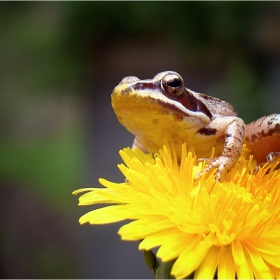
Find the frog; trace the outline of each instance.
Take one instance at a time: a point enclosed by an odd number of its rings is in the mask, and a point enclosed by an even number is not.
[[[134,76],[126,76],[114,89],[111,96],[112,107],[120,123],[135,136],[132,146],[132,150],[138,148],[144,152],[156,153],[165,145],[170,145],[179,159],[182,151],[182,144],[186,143],[187,149],[193,149],[198,161],[204,161],[209,164],[194,177],[195,181],[205,173],[215,170],[215,180],[220,181],[223,174],[231,168],[239,160],[244,143],[259,166],[267,161],[279,160],[280,144],[280,114],[265,116],[248,124],[238,117],[232,105],[218,98],[209,96],[202,93],[198,93],[186,87],[183,78],[175,71],[163,71],[154,76],[154,78],[142,80]]]

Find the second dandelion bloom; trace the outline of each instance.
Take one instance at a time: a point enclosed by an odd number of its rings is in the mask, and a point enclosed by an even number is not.
[[[176,158],[169,147],[165,147],[154,157],[150,154],[145,155],[139,150],[132,150],[127,148],[119,152],[125,164],[118,165],[127,180],[122,183],[113,183],[101,178],[100,183],[106,188],[90,188],[78,190],[73,193],[87,192],[79,198],[79,205],[85,205],[105,203],[110,205],[90,212],[80,218],[80,223],[101,224],[111,223],[126,220],[132,220],[118,230],[123,240],[141,240],[139,249],[144,250],[158,249],[156,255],[162,262],[175,261],[170,273],[177,278],[184,278],[192,274],[196,278],[212,278],[216,275],[218,279],[227,278],[280,278],[280,172],[274,169],[276,164],[264,165],[254,174],[254,165],[251,160],[245,158],[244,153],[232,169],[226,174],[220,182],[216,182],[214,173],[205,175],[195,181],[194,176],[206,167],[202,163],[197,163],[193,153],[187,151],[183,144],[181,159]]]

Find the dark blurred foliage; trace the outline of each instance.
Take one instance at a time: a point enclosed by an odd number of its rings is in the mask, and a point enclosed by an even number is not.
[[[8,278],[152,278],[135,243],[122,242],[116,232],[120,224],[104,226],[79,226],[78,221],[79,217],[94,207],[77,208],[77,197],[70,196],[73,190],[83,187],[98,186],[98,178],[103,177],[115,181],[124,180],[115,165],[120,162],[118,150],[131,144],[133,137],[117,121],[110,104],[110,95],[114,86],[125,76],[134,75],[144,78],[151,78],[160,71],[169,70],[178,71],[192,90],[221,98],[233,104],[240,117],[249,122],[263,115],[279,112],[280,62],[280,2],[235,2],[0,2],[0,163],[1,211],[0,220],[2,227],[0,238],[0,277]]]

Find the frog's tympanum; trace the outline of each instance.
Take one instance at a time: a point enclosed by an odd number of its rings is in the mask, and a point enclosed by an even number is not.
[[[207,159],[209,166],[196,176],[199,177],[203,173],[217,168],[216,180],[220,180],[222,173],[232,167],[240,156],[244,141],[259,165],[267,160],[271,160],[278,156],[280,149],[280,115],[274,114],[260,119],[247,125],[238,117],[232,106],[228,103],[219,99],[195,92],[185,87],[183,79],[178,73],[171,71],[158,73],[153,79],[142,80],[133,76],[126,77],[115,88],[112,94],[112,106],[121,124],[135,136],[133,148],[138,147],[144,152],[157,152],[163,145],[168,144],[173,147],[180,159],[182,143],[186,143],[187,147],[193,147],[199,160]],[[213,146],[215,149],[214,157],[210,158]]]

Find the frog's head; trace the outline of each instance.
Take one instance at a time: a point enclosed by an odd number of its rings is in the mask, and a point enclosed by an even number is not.
[[[166,71],[158,74],[152,79],[141,80],[134,76],[125,77],[115,88],[112,94],[112,104],[114,109],[118,106],[119,102],[128,104],[126,106],[138,107],[142,101],[144,106],[146,109],[147,103],[153,103],[155,107],[159,108],[160,107],[168,109],[170,113],[178,114],[187,117],[207,118],[204,120],[208,123],[212,116],[206,105],[194,96],[192,91],[185,88],[183,78],[178,73],[171,71]],[[135,113],[141,114],[142,113],[135,108]]]
[[[191,129],[198,128],[210,122],[212,115],[205,104],[201,100],[197,98],[195,93],[190,90],[185,88],[184,82],[182,78],[178,73],[171,71],[166,71],[158,74],[152,79],[141,80],[133,76],[125,77],[115,88],[112,94],[112,106],[121,124],[123,125],[140,140],[142,138],[156,138],[150,134],[157,134],[162,138],[162,133],[166,133],[171,137],[176,137],[176,130],[181,129]]]

